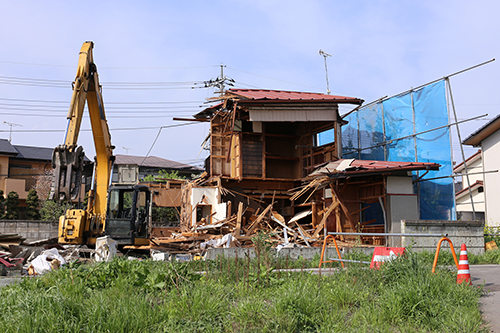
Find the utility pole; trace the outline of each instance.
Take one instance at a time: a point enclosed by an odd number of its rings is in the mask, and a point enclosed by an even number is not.
[[[9,143],[11,143],[12,137],[12,127],[15,126],[22,127],[22,125],[20,124],[11,123],[6,121],[3,121],[3,123],[9,126],[10,126],[9,137]]]
[[[226,67],[222,62],[220,65],[220,75],[216,79],[212,79],[208,81],[204,81],[205,86],[203,87],[206,88],[211,87],[215,87],[219,89],[219,91],[215,91],[215,93],[217,93],[222,97],[224,93],[226,85],[233,86],[235,81],[234,79],[227,77],[224,74],[224,67]]]
[[[132,150],[132,148],[122,147],[125,151],[126,149],[126,155],[128,155],[128,151],[131,150]]]
[[[327,88],[327,94],[330,95],[331,93],[330,89],[329,88],[329,83],[327,67],[327,57],[331,57],[331,55],[327,53],[320,49],[319,52],[320,55],[324,57],[325,65],[326,80]]]
[[[219,92],[220,96],[222,96],[224,92],[224,88],[225,88],[224,82],[226,78],[224,75],[224,67],[225,67],[222,62],[220,65],[220,77],[218,81],[219,81]]]

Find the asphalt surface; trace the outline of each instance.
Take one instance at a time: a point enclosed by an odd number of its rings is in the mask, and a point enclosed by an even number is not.
[[[483,285],[485,290],[489,292],[480,299],[481,310],[486,322],[489,322],[490,331],[500,333],[500,265],[471,265],[470,268],[472,281],[474,285]]]

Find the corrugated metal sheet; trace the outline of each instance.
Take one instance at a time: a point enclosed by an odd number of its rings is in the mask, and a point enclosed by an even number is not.
[[[342,103],[362,104],[364,100],[352,97],[329,95],[317,93],[271,90],[251,89],[231,89],[227,92],[239,96],[252,100],[265,100],[288,101],[305,101],[316,102],[320,101]]]
[[[347,168],[343,163],[345,160],[341,159],[333,162],[330,162],[323,166],[317,169],[308,176],[330,175],[333,178],[338,178],[357,175],[376,174],[388,172],[410,171],[421,170],[439,170],[440,165],[436,163],[414,162],[375,161],[367,160],[353,160]],[[341,165],[343,166],[340,171],[339,169]]]

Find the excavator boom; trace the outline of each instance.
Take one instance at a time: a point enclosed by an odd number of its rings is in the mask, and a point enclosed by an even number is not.
[[[149,188],[145,186],[123,186],[110,187],[111,174],[114,159],[109,130],[105,114],[103,100],[96,66],[93,61],[93,42],[85,42],[81,48],[76,77],[73,83],[73,91],[69,111],[67,116],[68,125],[64,144],[60,145],[54,149],[52,165],[54,169],[54,179],[51,195],[53,199],[64,201],[72,201],[76,199],[80,192],[80,187],[83,170],[84,154],[82,147],[77,146],[77,142],[86,102],[88,107],[96,154],[94,168],[94,182],[88,194],[87,210],[77,209],[69,209],[59,220],[59,242],[73,244],[94,244],[97,237],[108,235],[118,240],[118,244],[149,244],[148,238],[149,232],[148,226],[151,219],[151,194]]]

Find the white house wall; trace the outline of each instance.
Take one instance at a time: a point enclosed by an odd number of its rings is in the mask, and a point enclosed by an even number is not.
[[[500,195],[500,173],[496,172],[497,173],[484,173],[484,186],[486,206],[486,225],[491,226],[500,226],[500,205],[499,201]],[[482,143],[483,165],[484,171],[489,171],[498,170],[500,166],[500,129],[486,138]]]
[[[195,207],[199,205],[210,205],[212,208],[212,213],[216,212],[212,217],[212,222],[220,221],[226,219],[227,211],[227,207],[226,203],[220,203],[219,201],[220,195],[218,187],[200,187],[196,188],[192,188],[191,203],[193,210],[191,217],[191,225],[194,225],[196,222],[196,211]]]
[[[472,185],[477,181],[483,181],[484,179],[482,172],[483,172],[482,158],[479,158],[475,160],[475,161],[467,163],[467,170],[469,174],[469,177],[470,185]],[[466,175],[462,176],[462,184],[463,188],[464,188],[468,187],[467,180]],[[460,173],[465,173],[465,169],[461,168]]]
[[[467,191],[460,196],[461,197],[456,198],[456,211],[473,212],[472,208],[469,192]],[[474,208],[476,212],[485,212],[485,199],[484,192],[479,192],[477,188],[472,191],[472,195],[474,204]]]

